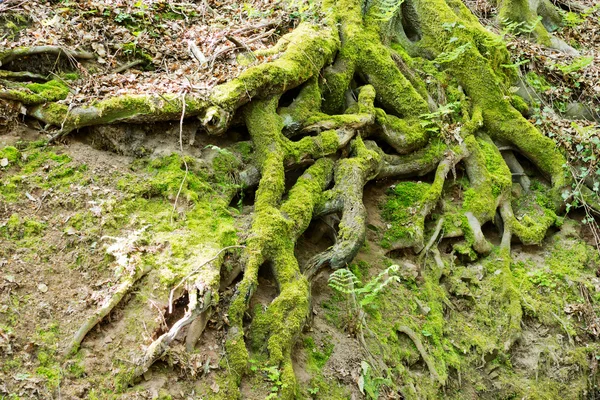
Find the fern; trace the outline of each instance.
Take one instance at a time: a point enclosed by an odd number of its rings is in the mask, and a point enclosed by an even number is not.
[[[394,17],[398,12],[404,0],[379,0],[376,6],[376,10],[373,15],[377,18],[384,21],[388,21]]]
[[[541,23],[542,17],[538,16],[535,20],[528,22],[524,21],[520,22],[512,21],[506,18],[502,18],[501,22],[504,27],[503,31],[503,35],[508,34],[528,34],[533,32],[536,28],[539,23]]]
[[[358,304],[362,307],[367,305],[373,302],[377,296],[385,287],[394,282],[400,283],[400,279],[397,274],[400,268],[398,265],[392,265],[383,271],[370,281],[366,285],[362,286],[360,281],[352,271],[345,269],[339,269],[333,272],[329,278],[328,285],[335,290],[345,294],[352,294],[358,297]]]
[[[328,285],[335,290],[345,294],[351,294],[355,292],[355,286],[361,282],[350,270],[346,269],[338,269],[331,274],[328,281]]]
[[[436,57],[435,62],[439,64],[451,62],[455,60],[460,56],[466,51],[472,47],[472,43],[468,42],[458,47],[449,52],[443,52]]]

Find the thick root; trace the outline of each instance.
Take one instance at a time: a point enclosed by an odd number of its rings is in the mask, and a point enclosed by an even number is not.
[[[91,53],[83,51],[75,51],[64,48],[60,46],[38,46],[18,48],[5,51],[0,53],[0,66],[6,65],[16,59],[34,55],[45,54],[49,54],[59,56],[64,56],[76,59],[86,59],[90,60],[95,58],[95,55]]]
[[[364,242],[366,233],[366,210],[363,204],[363,186],[377,174],[381,158],[377,152],[367,149],[360,139],[356,139],[353,146],[355,156],[351,158],[340,160],[336,166],[334,179],[336,183],[333,189],[327,193],[327,197],[340,199],[340,204],[335,207],[340,207],[343,215],[339,227],[339,235],[337,243],[325,252],[316,256],[309,262],[304,274],[310,278],[326,263],[334,269],[346,267],[356,255]],[[321,207],[320,210],[330,208],[331,206]],[[326,199],[331,204],[332,200]]]

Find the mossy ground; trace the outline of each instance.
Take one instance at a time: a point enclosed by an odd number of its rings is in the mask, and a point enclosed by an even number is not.
[[[84,395],[100,399],[126,397],[128,383],[122,379],[129,368],[128,362],[162,325],[161,318],[169,288],[178,282],[195,267],[214,255],[220,248],[237,243],[233,217],[239,212],[228,207],[231,170],[237,166],[237,155],[216,156],[211,164],[187,158],[189,170],[186,175],[183,159],[177,153],[158,158],[131,160],[124,157],[108,156],[81,145],[43,147],[41,143],[18,143],[0,149],[0,158],[8,158],[8,165],[0,170],[0,261],[3,292],[0,313],[0,332],[3,338],[1,380],[12,393],[19,393],[21,383],[32,381],[45,398],[52,398],[60,390],[76,397]],[[136,287],[136,294],[110,315],[110,319],[119,322],[104,329],[110,339],[91,332],[77,356],[64,362],[62,351],[83,320],[109,295],[126,271],[104,249],[118,238],[126,238],[139,229],[145,230],[126,252],[133,265],[148,264],[152,269],[147,278]],[[219,270],[209,265],[202,273],[208,284],[219,287]],[[90,362],[88,354],[96,354],[97,360]],[[173,206],[181,185],[181,189],[175,210]]]

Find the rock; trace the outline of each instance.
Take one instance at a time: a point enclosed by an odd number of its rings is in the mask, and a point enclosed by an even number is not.
[[[48,290],[48,286],[46,284],[42,283],[41,283],[37,285],[38,292],[39,291],[43,293],[46,293]]]
[[[424,315],[428,315],[431,310],[432,309],[418,299],[415,299],[419,308],[419,312]]]
[[[563,114],[566,118],[570,119],[579,120],[583,119],[591,121],[596,121],[600,120],[600,116],[596,116],[590,108],[579,102],[573,102],[568,104],[567,105],[566,110]]]

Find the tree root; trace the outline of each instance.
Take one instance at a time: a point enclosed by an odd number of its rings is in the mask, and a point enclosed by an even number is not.
[[[83,51],[77,51],[66,49],[60,46],[38,46],[17,48],[0,53],[0,66],[3,66],[15,60],[16,59],[34,55],[45,54],[49,54],[59,56],[65,56],[76,59],[85,59],[90,60],[95,58],[95,55],[91,53]]]
[[[340,224],[338,241],[334,246],[323,253],[316,256],[309,262],[304,272],[305,276],[310,279],[323,265],[328,264],[334,269],[345,267],[357,254],[365,239],[366,233],[366,210],[362,202],[363,186],[377,174],[381,158],[377,152],[367,149],[359,137],[353,142],[354,157],[340,160],[336,166],[334,176],[335,186],[325,197],[341,199],[341,203],[336,207],[340,207],[343,214]]]
[[[296,389],[294,373],[291,364],[291,347],[307,319],[309,310],[308,299],[310,294],[308,282],[301,274],[294,253],[294,244],[298,237],[308,227],[320,194],[331,179],[333,162],[326,158],[321,158],[300,177],[289,193],[288,199],[279,206],[284,190],[284,160],[289,154],[286,148],[286,138],[282,135],[283,121],[276,113],[277,97],[268,100],[252,102],[245,111],[246,124],[256,147],[256,156],[261,174],[261,178],[256,194],[255,215],[252,227],[253,235],[248,239],[244,253],[247,261],[243,279],[238,285],[229,310],[229,315],[231,327],[227,335],[226,347],[229,365],[238,379],[247,370],[248,352],[244,341],[243,318],[251,298],[257,287],[258,268],[265,262],[270,262],[280,290],[278,297],[267,307],[262,324],[263,342],[266,342],[271,364],[282,366],[282,380],[288,382],[282,397],[291,398]]]
[[[414,331],[407,326],[402,325],[398,327],[397,326],[396,330],[407,335],[413,342],[417,348],[423,360],[426,364],[433,379],[435,379],[440,385],[444,386],[445,382],[440,376],[437,372],[433,363],[433,362],[427,353],[418,336]]]
[[[518,181],[525,192],[529,192],[531,183],[529,177],[526,175],[524,170],[512,151],[503,151],[502,154],[503,158],[510,170],[513,175]]]
[[[124,279],[119,285],[116,290],[107,302],[106,302],[81,326],[74,336],[64,354],[68,356],[76,353],[81,343],[89,331],[92,329],[117,306],[126,294],[130,291],[134,284],[150,271],[150,267],[146,265],[141,268],[137,268],[134,274]]]
[[[48,76],[43,75],[29,72],[27,71],[10,71],[0,70],[0,79],[6,79],[18,81],[39,81],[44,82],[48,80]]]
[[[426,256],[430,249],[433,245],[439,236],[442,230],[445,219],[442,216],[437,222],[434,230],[429,240],[424,248],[421,253],[421,257]]]
[[[192,350],[210,318],[213,295],[230,285],[238,274],[243,273],[228,310],[230,324],[225,344],[231,380],[237,385],[248,370],[249,351],[267,350],[270,364],[282,370],[282,399],[297,396],[290,352],[310,314],[310,279],[325,265],[340,269],[350,264],[365,241],[367,212],[363,203],[364,186],[373,179],[420,177],[435,171],[435,176],[411,206],[411,235],[393,237],[390,250],[410,247],[423,258],[431,252],[440,274],[446,267],[435,242],[441,236],[464,236],[469,256],[493,251],[481,228],[500,211],[502,226],[500,292],[507,309],[502,318],[507,316],[505,349],[519,338],[521,312],[510,272],[510,245],[513,234],[525,244],[540,243],[557,215],[545,207],[535,218],[511,207],[512,175],[528,190],[531,183],[511,150],[501,154],[492,139],[520,152],[551,179],[555,196],[568,182],[562,171],[563,158],[551,140],[542,136],[510,103],[505,89],[511,81],[511,72],[499,67],[509,62],[508,52],[468,14],[462,3],[439,0],[409,0],[410,22],[416,31],[397,33],[401,44],[414,36],[420,39],[405,45],[405,50],[437,61],[418,60],[452,78],[453,98],[462,105],[452,120],[452,135],[440,120],[439,130],[426,129],[429,110],[436,110],[426,82],[407,68],[414,60],[395,43],[392,51],[380,39],[388,26],[373,15],[375,6],[363,10],[361,1],[345,1],[343,11],[330,11],[325,25],[302,23],[270,50],[279,55],[270,62],[249,68],[238,77],[206,94],[129,95],[106,99],[78,107],[36,98],[28,103],[28,115],[62,129],[56,137],[85,126],[121,122],[142,123],[191,117],[199,117],[207,134],[224,134],[236,115],[242,117],[253,144],[248,163],[236,179],[246,187],[257,186],[252,227],[243,246],[241,261],[218,281],[199,277],[199,267],[194,269],[170,292],[169,307],[184,286],[189,299],[185,315],[149,346],[135,364],[133,376],[139,376],[166,353],[173,342],[187,326],[186,349]],[[340,219],[335,245],[311,259],[302,272],[294,253],[296,242],[314,218],[328,216]],[[249,305],[258,286],[259,268],[271,267],[280,293],[263,312],[256,312],[248,332],[244,332]],[[67,351],[76,352],[86,334],[112,310],[147,270],[139,270],[123,281],[111,298],[78,330]],[[445,371],[440,375],[417,334],[405,325],[397,329],[412,340],[436,382],[445,385]],[[459,195],[444,203],[433,232],[425,244],[425,221],[443,198],[445,186]],[[285,171],[300,166],[309,166],[288,192]],[[451,184],[447,176],[461,161],[467,176]],[[37,78],[27,72],[3,76],[17,80]],[[285,91],[299,87],[299,94],[289,104]],[[442,90],[442,79],[431,75],[437,90]],[[17,58],[3,54],[0,59],[5,64]],[[369,354],[362,330],[358,339]],[[432,96],[445,105],[445,93]],[[56,54],[75,56],[57,47]],[[366,329],[367,314],[358,316]],[[506,0],[500,3],[520,3],[525,0]],[[342,2],[328,1],[337,8]],[[217,259],[224,249],[206,263]]]

